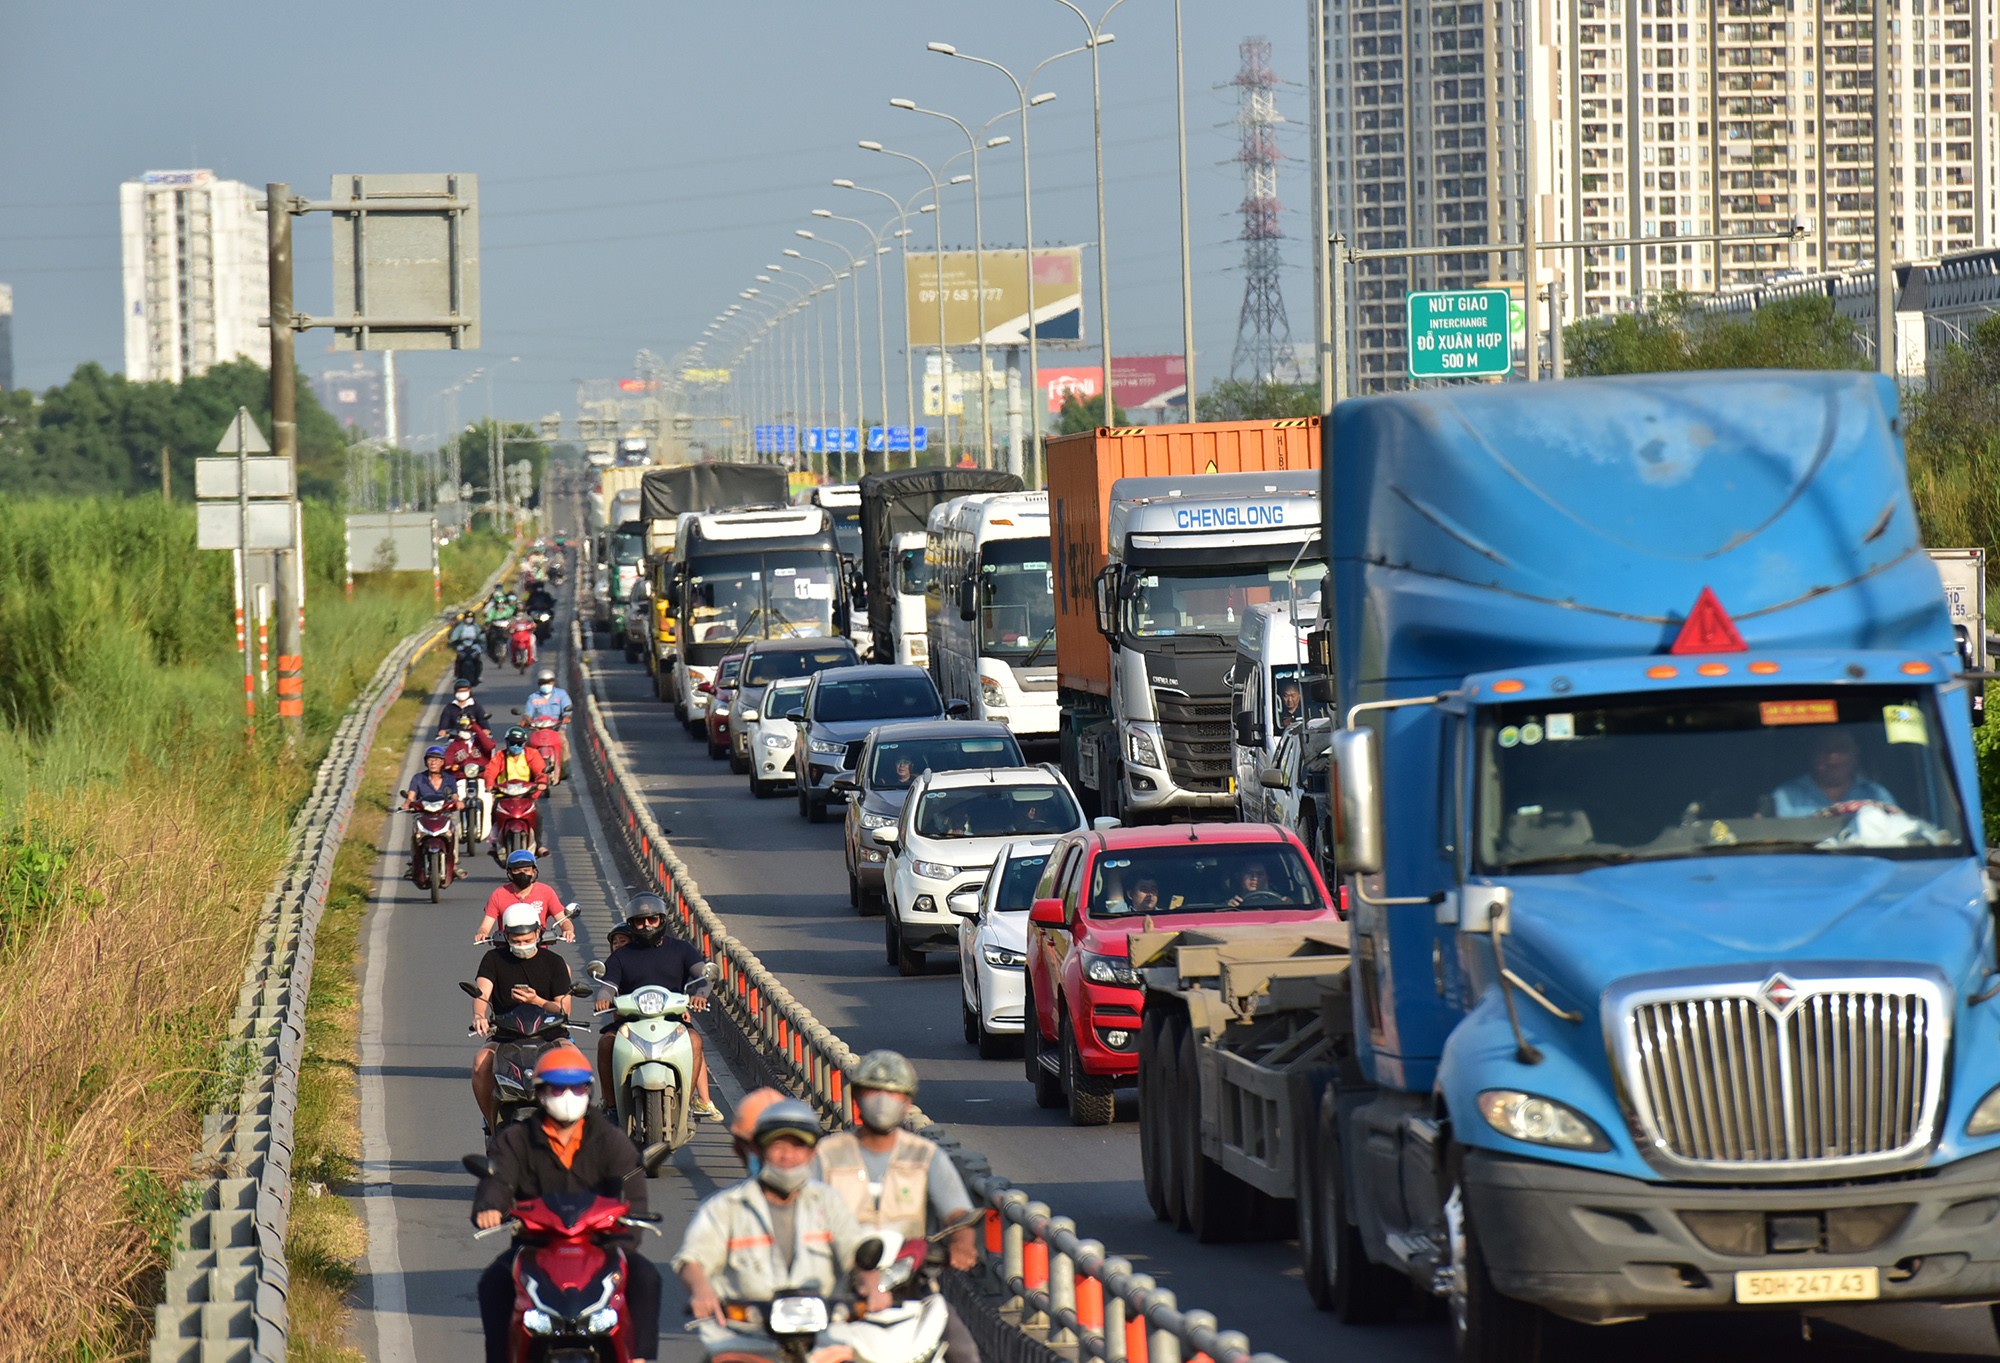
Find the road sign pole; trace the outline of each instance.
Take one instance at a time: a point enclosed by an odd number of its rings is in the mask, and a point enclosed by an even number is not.
[[[292,197],[288,183],[268,183],[266,202],[271,365],[270,378],[273,453],[293,464],[294,527],[300,522],[296,512],[297,421],[292,241]],[[277,551],[275,579],[278,635],[278,712],[288,743],[296,743],[302,732],[303,545],[296,538],[289,548]],[[239,482],[247,489],[247,477],[239,457]]]

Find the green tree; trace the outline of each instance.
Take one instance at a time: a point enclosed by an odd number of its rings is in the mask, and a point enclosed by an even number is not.
[[[1907,397],[1906,426],[1911,488],[1927,545],[1987,548],[1990,556],[2000,544],[2000,313],[1981,320],[1965,343],[1946,348],[1933,367],[1928,387]]]
[[[1258,381],[1221,380],[1212,385],[1200,400],[1198,414],[1203,421],[1222,421],[1291,418],[1322,415],[1318,384],[1288,384]]]
[[[1102,426],[1121,426],[1127,423],[1127,414],[1123,408],[1116,409],[1113,418],[1107,422],[1104,418],[1104,397],[1101,393],[1087,400],[1080,400],[1074,392],[1067,395],[1056,422],[1055,434],[1072,434],[1092,431]]]
[[[1670,290],[1644,312],[1583,319],[1567,327],[1564,334],[1567,373],[1578,376],[1717,369],[1860,369],[1869,366],[1855,323],[1837,313],[1830,298],[1819,296],[1772,301],[1745,315],[1709,313],[1691,295]]]
[[[457,438],[461,480],[473,484],[473,501],[482,503],[490,499],[492,451],[494,423],[482,419],[467,426]],[[542,442],[534,426],[516,422],[499,422],[499,429],[504,443],[502,451],[503,480],[506,476],[504,469],[526,459],[533,467],[533,485],[538,491],[550,458],[550,448]]]

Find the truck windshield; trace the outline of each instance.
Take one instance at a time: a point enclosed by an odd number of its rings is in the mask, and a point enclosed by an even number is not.
[[[1008,658],[1046,657],[1056,621],[1049,543],[1045,538],[990,542],[981,549],[978,594],[980,633],[979,652],[985,656]]]
[[[705,555],[692,561],[685,607],[691,641],[700,644],[724,644],[764,638],[832,636],[838,565],[830,554],[802,553],[748,553]]]
[[[1301,857],[1288,843],[1266,842],[1236,846],[1196,842],[1157,847],[1120,848],[1099,857],[1091,874],[1087,907],[1089,914],[1106,917],[1272,909],[1317,910],[1327,907]]]
[[[839,551],[842,557],[851,560],[860,560],[863,546],[859,505],[842,507],[829,506],[825,508],[831,520]]]
[[[1483,709],[1477,729],[1476,857],[1482,871],[1498,872],[1671,858],[1769,853],[1856,853],[1905,857],[1963,856],[1967,835],[1931,694],[1897,686],[1751,689],[1524,702]]]
[[[932,578],[932,574],[925,558],[923,547],[913,547],[898,551],[896,571],[897,577],[896,590],[901,595],[920,596],[924,594]]]
[[[643,528],[635,525],[630,528],[623,526],[611,537],[611,562],[620,567],[636,564],[645,556],[645,541]]]
[[[1292,600],[1294,581],[1300,597],[1313,594],[1325,572],[1325,562],[1302,557],[1294,568],[1289,554],[1275,562],[1257,566],[1236,565],[1175,570],[1149,569],[1136,573],[1127,616],[1127,628],[1136,638],[1193,634],[1235,638],[1247,608],[1267,602]]]
[[[1309,679],[1312,669],[1303,665],[1277,666],[1272,667],[1272,727],[1274,732],[1281,732],[1300,720],[1322,718],[1330,712],[1326,703],[1312,699]]]

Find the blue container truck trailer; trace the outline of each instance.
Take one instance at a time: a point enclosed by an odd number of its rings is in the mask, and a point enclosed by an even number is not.
[[[1339,715],[1328,792],[1350,921],[1327,931],[1175,933],[1165,917],[1132,948],[1149,981],[1139,1078],[1146,1187],[1157,1213],[1211,1239],[1297,1224],[1308,1290],[1351,1322],[1382,1319],[1410,1289],[1444,1298],[1459,1357],[1484,1363],[1552,1356],[1558,1319],[1603,1324],[1670,1312],[1795,1311],[1828,1302],[2000,1302],[2000,981],[1970,716],[1939,576],[1921,542],[1907,483],[1895,385],[1872,374],[1732,372],[1445,388],[1341,403],[1329,420],[1323,501],[1331,528],[1322,658]]]

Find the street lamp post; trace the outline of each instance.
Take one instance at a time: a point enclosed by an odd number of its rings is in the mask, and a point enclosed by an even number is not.
[[[833,186],[875,195],[888,201],[897,210],[899,227],[895,235],[900,241],[907,290],[908,268],[911,232],[907,225],[909,202],[898,200],[888,192],[857,184],[852,180],[843,178],[832,181]],[[916,467],[916,452],[914,445],[916,406],[914,368],[914,348],[910,338],[908,323],[908,308],[904,308],[906,325],[904,352],[906,361],[906,418],[911,436],[910,458],[912,467]],[[936,204],[923,206],[920,212],[936,213]],[[924,190],[919,190],[911,199],[920,198]],[[882,281],[878,273],[878,292]]]
[[[866,422],[863,392],[864,378],[862,324],[859,271],[872,262],[873,257],[856,257],[837,241],[820,239],[807,229],[795,229],[795,235],[806,240],[834,246],[849,260],[849,273],[854,277],[855,285],[851,298],[855,345],[855,381],[857,444],[857,466],[865,466]],[[814,210],[814,216],[832,216],[824,210]]]
[[[970,160],[974,216],[975,302],[980,380],[978,387],[980,402],[982,451],[981,466],[990,469],[994,464],[989,384],[990,378],[983,263],[984,249],[982,204],[979,181],[980,138],[962,121],[947,113],[922,107],[907,99],[897,98],[889,101],[892,107],[945,120],[957,127],[967,137]],[[983,143],[988,150],[1005,144],[1011,139],[995,136]]]
[[[862,140],[857,144],[861,149],[873,151],[911,162],[923,170],[930,183],[933,196],[933,217],[935,233],[935,257],[934,294],[937,311],[937,352],[940,387],[940,413],[941,437],[947,463],[951,455],[950,433],[949,389],[947,379],[943,293],[942,187],[936,173],[922,160],[909,154],[892,150],[873,140]],[[956,176],[944,183],[955,184],[970,182],[971,176]]]
[[[782,250],[784,256],[817,266],[827,271],[828,283],[822,287],[832,292],[832,307],[836,346],[836,375],[834,393],[837,427],[844,430],[846,424],[844,339],[838,305],[840,292],[838,286],[840,281],[849,276],[826,263],[792,248]],[[829,461],[822,471],[831,471]],[[822,396],[824,400],[824,376],[822,376]]]
[[[869,234],[877,270],[875,277],[878,320],[878,364],[880,417],[884,430],[883,467],[888,465],[888,394],[886,360],[886,310],[884,292],[884,272],[879,258],[893,249],[883,244],[881,234],[861,220],[835,214],[826,209],[814,209],[811,216],[858,226]],[[893,234],[898,238],[907,238],[908,228],[900,228]],[[859,328],[857,322],[857,348],[859,348]],[[857,366],[857,391],[860,386]]]
[[[1112,41],[1112,36],[1102,32],[1102,26],[1125,0],[1114,0],[1095,23],[1071,0],[1055,0],[1075,14],[1085,27],[1092,59],[1093,113],[1097,224],[1097,254],[1099,271],[1100,341],[1104,371],[1103,389],[1105,421],[1111,424],[1115,419],[1108,282],[1108,253],[1102,119],[1101,69],[1098,49]]]

